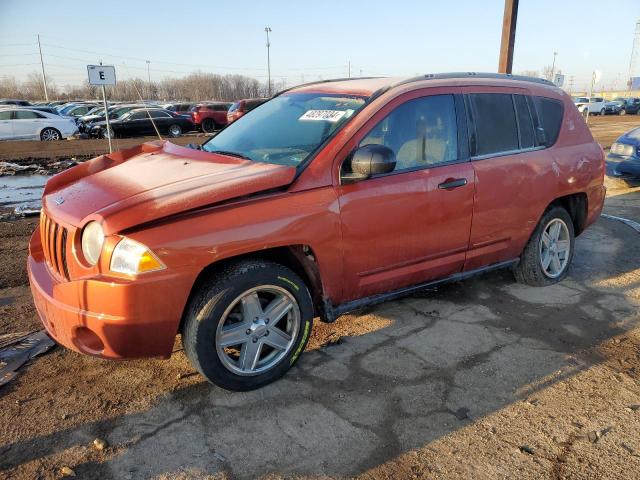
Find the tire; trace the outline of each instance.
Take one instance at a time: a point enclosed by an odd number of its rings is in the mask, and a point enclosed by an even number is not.
[[[524,249],[521,255],[519,264],[514,269],[515,278],[518,282],[533,286],[548,286],[559,282],[567,276],[568,269],[573,257],[575,237],[572,219],[564,208],[556,206],[552,206],[545,212]],[[562,229],[562,223],[566,229],[556,240],[562,241],[555,244],[557,249],[567,245],[569,250],[563,255],[559,250],[557,256],[561,268],[557,270],[555,261],[547,262],[546,270],[542,261],[556,256],[554,249],[548,247],[548,240],[543,243],[543,233],[558,223]]]
[[[214,120],[210,118],[206,118],[202,121],[201,125],[202,131],[206,133],[212,133],[216,130],[217,126]]]
[[[291,270],[279,264],[267,261],[247,259],[231,265],[204,282],[193,296],[187,308],[182,334],[184,350],[194,367],[210,382],[228,390],[245,391],[256,389],[268,384],[283,376],[297,362],[307,343],[313,324],[313,305],[309,291],[304,282]],[[268,315],[275,305],[281,305],[277,319],[271,321]]]
[[[58,140],[62,139],[62,136],[60,132],[56,129],[52,127],[46,127],[41,131],[40,136],[41,141],[51,141]]]
[[[115,138],[115,133],[111,127],[107,130],[107,128],[105,127],[101,129],[100,128],[99,137],[103,139],[108,139],[111,135],[111,139]]]
[[[626,111],[625,109],[621,109],[619,112],[620,117],[621,116],[626,115]]]
[[[168,129],[168,133],[170,137],[174,138],[178,137],[182,135],[182,128],[177,124],[172,124],[174,125],[170,125]]]
[[[600,111],[600,115],[603,116],[605,116],[606,115],[606,111],[603,107]]]

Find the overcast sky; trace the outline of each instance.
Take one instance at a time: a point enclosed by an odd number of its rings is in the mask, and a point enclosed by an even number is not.
[[[390,1],[269,1],[109,0],[105,2],[58,0],[52,3],[32,0],[0,0],[0,77],[13,76],[20,80],[40,68],[35,34],[40,34],[46,71],[57,85],[76,84],[86,79],[86,64],[102,61],[106,64],[114,64],[119,78],[138,76],[146,79],[148,58],[152,79],[178,77],[195,70],[217,73],[241,73],[266,81],[266,42],[264,26],[270,26],[272,78],[293,84],[313,80],[346,76],[350,60],[352,74],[401,76],[448,71],[496,71],[504,5],[503,0],[413,1],[394,0]],[[593,69],[602,70],[604,86],[623,88],[628,75],[635,23],[640,19],[640,0],[521,0],[518,21],[514,61],[514,74],[528,69],[542,72],[543,67],[552,63],[554,50],[558,52],[556,68],[573,77],[576,90],[585,87]],[[635,72],[640,77],[640,53]]]

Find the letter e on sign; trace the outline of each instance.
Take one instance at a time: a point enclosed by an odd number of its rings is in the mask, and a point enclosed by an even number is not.
[[[87,65],[89,85],[115,85],[116,83],[115,66],[97,65]]]

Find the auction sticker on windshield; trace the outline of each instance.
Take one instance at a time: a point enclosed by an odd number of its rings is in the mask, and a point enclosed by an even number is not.
[[[345,114],[347,112],[340,110],[309,110],[302,115],[298,120],[324,121],[335,122],[339,121]]]

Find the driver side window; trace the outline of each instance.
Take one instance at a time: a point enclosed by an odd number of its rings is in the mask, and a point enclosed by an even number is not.
[[[396,154],[396,166],[394,171],[399,171],[420,168],[428,168],[443,163],[454,161],[458,159],[457,129],[454,95],[448,94],[423,97],[407,101],[394,110],[375,126],[360,143],[359,147],[370,144],[379,144],[388,147]]]

